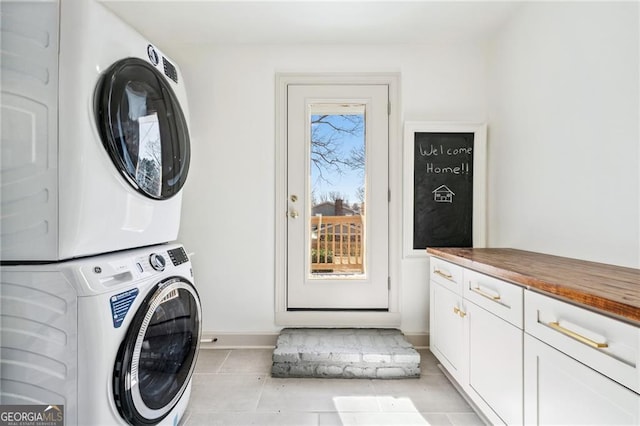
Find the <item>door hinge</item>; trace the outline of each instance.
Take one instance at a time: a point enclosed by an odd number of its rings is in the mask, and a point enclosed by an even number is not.
[[[388,189],[388,202],[391,202],[391,191],[392,190]]]
[[[388,114],[390,117],[391,113],[391,103],[389,100],[388,105]]]
[[[388,280],[388,289],[390,292],[391,286],[391,278],[389,275]]]

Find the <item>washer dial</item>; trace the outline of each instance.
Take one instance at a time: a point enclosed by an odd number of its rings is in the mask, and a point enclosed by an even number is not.
[[[162,255],[156,253],[152,253],[149,257],[149,261],[153,269],[157,271],[162,271],[164,270],[166,265],[166,261]]]

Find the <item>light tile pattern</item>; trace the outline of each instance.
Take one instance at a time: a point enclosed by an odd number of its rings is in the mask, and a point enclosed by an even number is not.
[[[181,425],[185,426],[216,425],[331,426],[368,425],[372,426],[415,425],[460,425],[479,426],[483,423],[438,368],[436,358],[427,350],[421,350],[421,378],[393,380],[361,379],[271,378],[272,349],[237,349],[231,350],[205,349],[200,352],[194,376],[191,399]]]

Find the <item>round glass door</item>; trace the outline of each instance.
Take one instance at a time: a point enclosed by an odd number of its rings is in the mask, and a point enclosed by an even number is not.
[[[170,198],[179,192],[186,180],[190,161],[190,142],[186,120],[176,96],[165,77],[150,64],[138,58],[127,58],[117,62],[105,71],[96,89],[95,103],[97,126],[104,146],[114,164],[129,183],[137,190],[149,198],[161,200]]]
[[[116,405],[122,417],[131,424],[154,424],[166,417],[179,400],[187,388],[194,369],[200,342],[201,324],[201,310],[199,298],[193,285],[184,279],[174,277],[159,283],[148,295],[134,317],[119,351],[114,368],[113,387]]]

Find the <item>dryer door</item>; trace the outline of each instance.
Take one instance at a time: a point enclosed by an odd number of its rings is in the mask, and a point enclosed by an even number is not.
[[[114,164],[125,178],[135,189],[149,198],[161,200],[169,198],[178,193],[186,181],[190,160],[190,142],[186,120],[177,98],[165,77],[150,64],[138,58],[126,58],[115,63],[104,73],[96,89],[95,102],[97,125],[103,144]]]
[[[194,369],[200,342],[201,326],[201,308],[198,295],[192,284],[183,278],[173,277],[160,282],[148,294],[135,316],[121,345],[114,368],[113,387],[115,402],[122,417],[131,424],[156,424],[169,414],[188,387]]]

